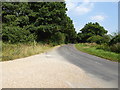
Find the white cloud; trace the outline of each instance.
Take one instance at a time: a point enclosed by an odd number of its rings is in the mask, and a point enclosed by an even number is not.
[[[95,4],[88,1],[90,0],[84,0],[84,1],[80,3],[76,2],[71,2],[71,0],[69,1],[67,0],[66,2],[66,6],[68,10],[67,13],[68,14],[81,15],[85,14],[89,12],[93,9],[94,5]]]
[[[91,11],[93,6],[92,7],[93,3],[88,3],[88,5],[81,5],[75,8],[76,13],[80,15],[85,14]]]
[[[96,21],[104,21],[105,17],[106,16],[100,15],[95,15],[97,16],[93,16],[89,19]]]

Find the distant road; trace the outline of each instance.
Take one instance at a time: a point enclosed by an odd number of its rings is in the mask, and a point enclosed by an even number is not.
[[[98,57],[81,52],[76,49],[73,44],[68,44],[70,45],[65,45],[57,47],[56,47],[52,50],[48,51],[48,52],[32,56],[15,60],[12,61],[0,62],[0,66],[2,63],[2,70],[0,70],[0,78],[2,72],[2,87],[5,88],[117,88],[118,86],[118,65],[116,62],[112,62],[107,60],[102,59]]]

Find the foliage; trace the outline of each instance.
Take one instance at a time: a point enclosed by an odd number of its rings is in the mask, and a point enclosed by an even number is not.
[[[44,42],[51,43],[51,42],[59,44],[62,43],[75,42],[76,36],[76,34],[72,20],[67,16],[66,11],[66,6],[65,2],[27,2],[3,2],[2,5],[2,10],[3,28],[3,32],[2,37],[3,35],[3,41],[10,41],[11,43],[22,42],[33,42],[31,41]],[[57,40],[58,38],[58,42]]]
[[[118,62],[120,62],[120,56],[119,58],[120,54],[119,53],[111,52],[112,51],[108,51],[101,49],[96,48],[99,47],[97,45],[93,47],[91,45],[83,43],[79,43],[81,44],[76,44],[75,47],[79,50],[85,52],[89,54],[95,55],[106,59]]]
[[[120,43],[115,43],[117,44],[114,44],[110,46],[110,50],[113,52],[120,53]]]
[[[112,44],[120,43],[120,34],[116,35],[109,43],[109,45],[114,45]]]
[[[92,36],[87,39],[87,42],[100,44],[104,43],[108,43],[110,39],[109,36],[105,35],[103,36],[95,35],[97,36]]]
[[[106,44],[102,44],[100,45],[96,45],[98,46],[95,48],[100,49],[107,51],[111,51],[109,46]]]
[[[106,33],[107,35],[107,30],[105,30],[101,25],[100,27],[99,23],[95,22],[97,23],[93,23],[91,22],[87,24],[80,30],[82,32],[78,33],[78,39],[79,41],[83,42],[87,42],[87,40],[89,37],[91,42],[92,39],[92,41],[96,41],[95,39],[93,40],[94,37],[100,37],[99,38],[100,41],[102,36],[103,37]],[[101,42],[99,41],[97,39],[97,42]],[[79,39],[80,39],[81,40],[79,40]],[[89,41],[89,40],[88,39],[88,41]],[[93,36],[93,37],[92,37],[92,36]],[[90,38],[90,37],[91,37],[91,38]]]
[[[62,24],[66,26],[65,27],[61,32],[65,33],[66,38],[65,41],[67,43],[75,43],[76,41],[77,35],[72,21],[69,17],[65,18],[64,19],[64,24]]]
[[[56,44],[61,44],[65,43],[65,35],[63,33],[59,32],[56,32],[58,33],[54,33],[56,34],[52,36],[51,39],[52,43],[56,42]]]
[[[93,43],[94,42],[98,44],[101,44],[103,39],[101,36],[97,35],[98,36],[92,36],[87,39],[88,42]]]
[[[4,41],[8,41],[12,43],[21,42],[29,42],[29,41],[33,42],[35,38],[35,35],[30,33],[30,32],[22,28],[15,26],[17,27],[4,27],[3,33],[3,37],[2,37]]]
[[[120,43],[118,43],[108,46],[110,45],[106,44],[97,45],[97,49],[101,49],[106,51],[117,52],[115,53],[120,53]]]
[[[108,35],[104,37],[105,36],[101,37],[101,40],[99,40],[99,38],[98,37],[95,37],[93,36],[93,37],[91,37],[88,39],[90,41],[91,40],[92,43],[92,40],[94,40],[93,42],[96,40],[97,41],[98,40],[98,41],[101,41],[102,43],[98,43],[98,44],[101,44],[101,45],[97,45],[97,49],[101,49],[106,51],[116,52],[116,53],[120,53],[120,35],[119,34],[118,35],[116,34],[116,36],[112,36],[112,35],[110,36],[110,35]],[[110,41],[110,38],[113,37]],[[106,37],[106,38],[105,38]],[[105,41],[106,40],[106,41]],[[96,42],[97,43],[97,42]]]

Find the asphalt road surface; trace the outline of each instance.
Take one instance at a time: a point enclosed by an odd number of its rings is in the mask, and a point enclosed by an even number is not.
[[[81,68],[89,74],[94,77],[99,78],[109,83],[110,83],[115,86],[118,87],[118,64],[117,62],[113,62],[105,59],[100,58],[96,56],[81,52],[82,51],[79,51],[76,49],[74,44],[68,44],[70,45],[65,45],[59,48],[58,49],[58,53],[65,58],[67,59],[64,59],[71,63]]]
[[[0,66],[2,63],[2,69],[0,72],[0,76],[2,72],[2,87],[5,88],[118,88],[118,63],[107,60],[91,55],[81,52],[76,49],[73,44],[68,44],[70,45],[65,45],[58,47],[55,48],[48,52],[32,56],[11,61],[4,62],[0,62]]]

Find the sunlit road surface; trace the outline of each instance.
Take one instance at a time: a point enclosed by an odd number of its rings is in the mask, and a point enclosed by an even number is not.
[[[40,54],[32,56],[11,61],[4,62],[0,62],[1,65],[2,63],[2,88],[118,88],[118,63],[102,59],[98,57],[81,52],[75,49],[74,45],[70,44],[71,45],[65,45],[58,47],[57,47],[52,50],[45,53]],[[0,72],[1,74],[1,70]]]

